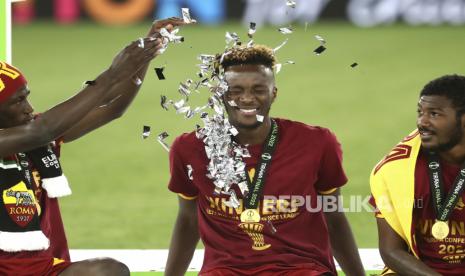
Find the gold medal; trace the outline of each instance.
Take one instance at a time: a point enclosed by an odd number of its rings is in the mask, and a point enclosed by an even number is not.
[[[260,215],[257,209],[245,209],[241,214],[240,218],[241,222],[254,223],[256,223],[260,221]]]
[[[433,237],[439,240],[442,240],[448,236],[449,232],[449,227],[447,222],[437,220],[433,225],[432,228],[432,233]]]

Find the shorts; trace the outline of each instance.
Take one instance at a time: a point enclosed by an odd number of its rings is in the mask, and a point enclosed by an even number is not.
[[[24,258],[6,259],[0,260],[0,275],[4,276],[56,276],[63,271],[72,263],[61,259],[55,258],[39,257],[41,258]]]

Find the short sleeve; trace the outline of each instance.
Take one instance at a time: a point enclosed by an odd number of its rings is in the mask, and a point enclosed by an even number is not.
[[[318,180],[316,186],[317,191],[323,194],[329,191],[334,191],[334,189],[343,186],[347,182],[347,178],[343,169],[342,162],[342,151],[340,143],[336,139],[335,135],[328,130],[324,128],[324,134],[323,138],[325,142],[322,154],[320,166],[318,173]]]
[[[188,171],[186,162],[182,159],[182,149],[187,147],[183,143],[183,136],[181,136],[176,138],[172,145],[170,149],[169,159],[170,165],[170,179],[168,187],[170,191],[177,193],[184,199],[194,199],[198,194],[198,190],[194,183],[189,179],[188,175]]]
[[[373,195],[371,195],[369,200],[369,204],[373,207],[374,210],[373,211],[375,215],[375,217],[380,218],[384,218],[384,217],[381,213],[377,207],[375,199]]]

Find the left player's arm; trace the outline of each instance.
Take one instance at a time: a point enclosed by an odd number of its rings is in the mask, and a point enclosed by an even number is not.
[[[139,81],[143,81],[145,77],[150,61],[149,61],[139,69],[139,71],[134,74],[134,76],[127,81],[119,84],[111,91],[110,95],[105,98],[100,105],[93,110],[77,124],[63,135],[63,142],[69,142],[75,140],[96,129],[116,119],[121,117],[132,102],[136,96],[141,86],[136,83]],[[149,37],[157,36],[161,28],[164,28],[170,32],[178,26],[185,24],[183,19],[173,17],[171,18],[155,21],[152,25],[147,35]]]
[[[347,218],[342,210],[337,210],[332,212],[324,212],[325,218],[327,223],[331,246],[334,255],[337,261],[346,275],[353,276],[366,275],[359,255],[358,249],[349,224]],[[337,207],[339,206],[338,202],[340,193],[339,187],[336,190],[328,194],[321,195],[323,196],[331,196],[336,198]]]

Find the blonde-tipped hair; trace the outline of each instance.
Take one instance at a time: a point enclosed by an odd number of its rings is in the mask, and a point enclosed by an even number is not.
[[[250,47],[243,46],[239,47],[236,46],[225,51],[225,54],[218,54],[216,57],[216,67],[218,70],[221,66],[225,71],[229,66],[245,64],[250,64],[263,65],[268,68],[273,69],[276,62],[276,58],[272,49],[266,46],[262,45],[255,45]],[[222,56],[224,58],[221,60]]]

